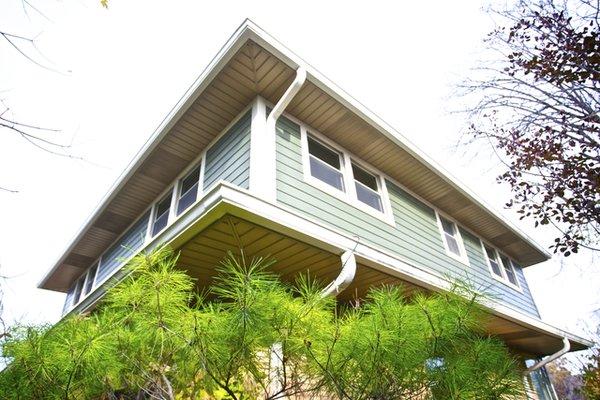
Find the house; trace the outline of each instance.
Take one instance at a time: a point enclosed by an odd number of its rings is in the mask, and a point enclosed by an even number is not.
[[[180,262],[201,284],[210,285],[215,266],[228,251],[242,247],[248,257],[267,254],[278,260],[274,271],[287,280],[302,270],[330,284],[325,291],[343,301],[359,298],[372,286],[402,283],[407,291],[439,291],[449,288],[449,278],[465,279],[494,295],[485,305],[490,315],[487,332],[498,337],[525,361],[587,348],[591,342],[542,322],[522,269],[550,259],[548,252],[486,205],[477,195],[455,181],[434,161],[410,144],[405,138],[252,22],[245,21],[177,104],[116,183],[38,287],[67,293],[63,313],[77,313],[92,308],[110,285],[123,276],[122,264],[136,253],[165,242],[181,252]],[[552,389],[539,363],[525,381],[534,398],[553,398]]]

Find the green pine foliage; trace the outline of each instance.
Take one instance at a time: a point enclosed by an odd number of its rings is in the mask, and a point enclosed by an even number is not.
[[[406,299],[400,287],[386,287],[372,290],[361,305],[339,306],[334,298],[321,296],[322,285],[303,275],[293,284],[285,284],[268,271],[273,262],[260,258],[249,261],[231,254],[218,266],[215,281],[207,292],[199,293],[192,278],[176,266],[178,256],[163,246],[151,253],[138,255],[129,262],[129,276],[108,292],[103,302],[89,314],[69,317],[54,326],[15,327],[2,345],[6,366],[0,377],[0,399],[229,399],[233,400],[274,399],[292,396],[347,399],[498,399],[520,394],[521,384],[515,361],[501,342],[486,336],[481,329],[484,314],[478,304],[478,295],[461,285],[444,294],[420,294]]]

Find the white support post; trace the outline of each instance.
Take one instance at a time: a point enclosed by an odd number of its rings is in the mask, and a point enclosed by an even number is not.
[[[266,131],[266,104],[263,98],[259,96],[255,99],[252,108],[250,152],[250,164],[249,189],[262,198],[267,198],[269,193],[272,189],[270,187],[270,173],[269,169],[272,164],[269,159],[271,157],[270,150],[269,136]],[[273,159],[276,154],[272,154]]]

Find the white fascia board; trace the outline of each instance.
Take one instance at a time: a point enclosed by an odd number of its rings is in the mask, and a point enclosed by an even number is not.
[[[552,258],[551,254],[523,231],[505,218],[492,206],[477,195],[442,166],[422,151],[407,138],[384,121],[360,102],[355,99],[273,37],[251,21],[247,20],[247,27],[252,31],[251,38],[257,43],[273,53],[292,68],[304,67],[307,71],[307,79],[345,106],[397,145],[402,148],[453,187],[477,205],[489,212],[497,221],[534,247],[548,259]]]

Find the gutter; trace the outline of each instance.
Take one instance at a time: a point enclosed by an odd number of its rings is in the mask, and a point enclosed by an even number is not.
[[[571,346],[568,338],[565,336],[563,339],[563,348],[557,352],[553,354],[538,362],[523,372],[525,376],[529,375],[533,372],[543,367],[547,364],[566,354],[570,350]]]
[[[266,176],[262,177],[265,184],[263,188],[265,198],[274,202],[276,201],[276,124],[277,120],[295,96],[300,90],[305,82],[307,77],[307,70],[303,67],[298,67],[296,71],[296,76],[294,80],[273,108],[269,114],[266,121],[266,129],[267,141],[262,144],[267,146],[261,152],[266,156],[265,164],[268,163],[262,171]]]
[[[354,253],[351,251],[347,251],[342,254],[341,258],[342,262],[342,269],[340,273],[333,282],[331,282],[328,286],[324,288],[321,294],[325,297],[332,295],[336,296],[345,289],[351,284],[355,276],[357,268],[356,259]]]

